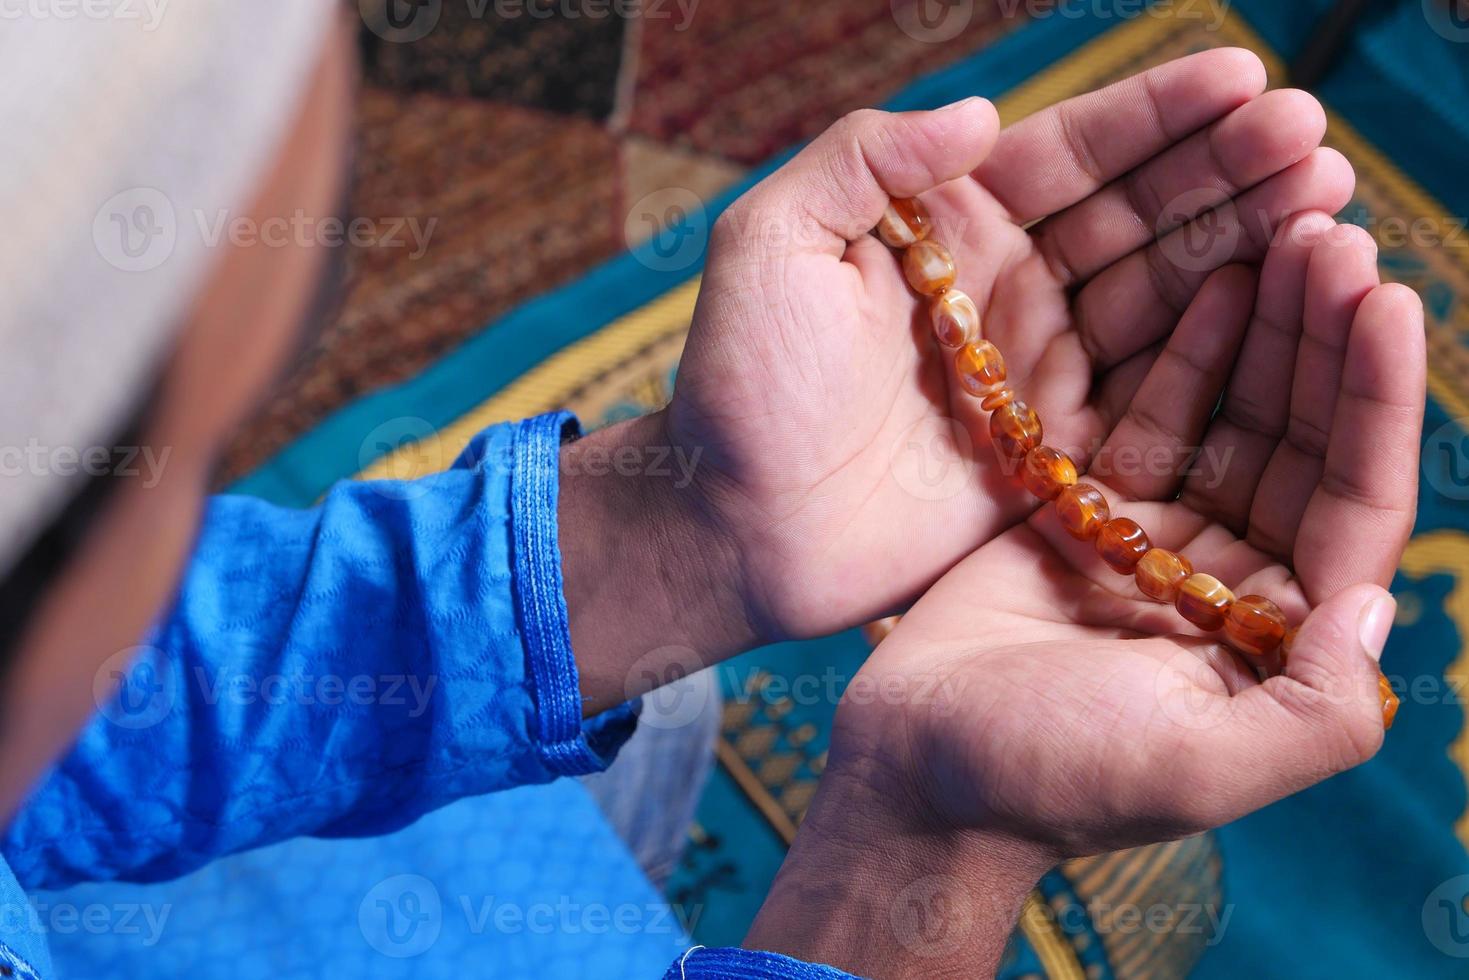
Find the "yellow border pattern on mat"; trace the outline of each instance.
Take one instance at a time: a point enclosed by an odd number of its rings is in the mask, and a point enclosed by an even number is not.
[[[454,458],[478,432],[494,424],[538,415],[561,407],[568,395],[591,379],[608,364],[655,341],[687,328],[701,282],[697,277],[549,357],[474,409],[437,433],[445,460]],[[380,459],[357,475],[359,479],[380,479],[415,471],[423,451],[410,444]]]
[[[1461,645],[1456,659],[1445,668],[1444,675],[1451,691],[1469,690],[1469,533],[1457,530],[1440,530],[1416,537],[1409,543],[1399,569],[1405,575],[1421,578],[1436,574],[1449,574],[1454,578],[1454,584],[1444,603],[1444,612],[1457,627]],[[1469,773],[1469,728],[1462,727],[1448,749],[1448,755],[1463,772]],[[1469,848],[1469,810],[1455,821],[1455,834]]]

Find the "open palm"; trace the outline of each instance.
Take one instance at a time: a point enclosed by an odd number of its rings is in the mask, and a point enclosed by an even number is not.
[[[984,335],[1004,350],[1013,384],[1046,421],[1049,442],[1071,448],[1082,465],[1122,415],[1186,308],[1212,318],[1223,291],[1199,295],[1208,274],[1229,262],[1259,262],[1278,225],[1295,212],[1339,209],[1350,197],[1354,178],[1343,157],[1318,147],[1326,126],[1320,106],[1304,92],[1263,92],[1264,68],[1248,51],[1224,50],[1195,55],[1039,113],[1001,132],[990,104],[976,99],[934,112],[892,115],[868,111],[849,116],[733,205],[716,226],[693,327],[667,420],[670,439],[703,452],[698,480],[710,503],[711,523],[733,542],[749,589],[749,615],[765,638],[814,635],[853,625],[906,605],[971,550],[1025,518],[1035,505],[1010,491],[970,400],[950,397],[944,356],[930,340],[927,309],[905,285],[893,254],[867,232],[891,197],[922,196],[934,218],[933,236],[950,247],[959,263],[958,284],[982,310]]]
[[[927,806],[955,827],[991,826],[1041,841],[1065,857],[1178,836],[1220,824],[1371,757],[1383,737],[1375,664],[1393,607],[1382,587],[1388,584],[1413,524],[1425,377],[1422,306],[1407,287],[1379,284],[1371,238],[1320,213],[1300,215],[1281,229],[1258,278],[1239,266],[1215,273],[1188,314],[1107,437],[1100,460],[1124,448],[1162,447],[1161,462],[1179,445],[1196,445],[1225,463],[1219,473],[1162,466],[1093,473],[1082,479],[1103,489],[1115,513],[1139,521],[1156,546],[1178,551],[1241,594],[1267,594],[1302,628],[1286,664],[1251,662],[1189,626],[1171,607],[1146,600],[1129,577],[1111,572],[1089,544],[1070,538],[1048,506],[976,552],[931,588],[863,668],[868,682],[892,690],[945,692],[942,698],[842,711],[833,761],[856,750],[889,759],[889,771],[910,773]]]

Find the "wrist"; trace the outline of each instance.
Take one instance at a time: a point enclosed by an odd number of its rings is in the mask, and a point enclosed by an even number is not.
[[[558,517],[564,584],[572,642],[586,714],[592,715],[756,645],[742,593],[738,551],[701,496],[694,472],[700,460],[669,439],[663,412],[609,426],[561,448]]]
[[[957,829],[940,825],[915,798],[894,790],[894,781],[873,756],[837,763],[824,778],[794,844],[744,945],[834,966],[860,976],[976,977],[993,975],[1030,892],[1056,861],[1056,856],[1037,845],[983,829]]]

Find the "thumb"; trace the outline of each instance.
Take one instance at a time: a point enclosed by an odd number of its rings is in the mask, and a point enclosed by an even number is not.
[[[1331,775],[1359,765],[1375,755],[1384,738],[1384,708],[1378,664],[1397,608],[1392,596],[1379,586],[1363,584],[1346,588],[1310,613],[1292,641],[1283,673],[1239,695],[1240,719],[1253,744],[1246,749],[1259,761],[1270,760],[1263,768],[1272,772],[1274,785],[1262,788],[1269,797],[1256,803],[1262,805],[1314,784]]]
[[[971,172],[988,156],[999,134],[999,121],[994,105],[984,98],[972,97],[935,110],[892,113],[867,108],[852,112],[827,129],[790,161],[728,208],[715,227],[737,233],[748,224],[763,249],[785,246],[786,251],[818,251],[840,256],[849,242],[859,239],[877,224],[891,198],[908,198]]]

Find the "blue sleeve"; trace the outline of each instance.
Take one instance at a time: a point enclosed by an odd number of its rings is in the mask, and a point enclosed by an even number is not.
[[[854,980],[854,976],[833,967],[796,960],[780,954],[733,947],[709,948],[696,946],[675,961],[665,974],[663,980]]]
[[[297,836],[365,836],[388,832],[461,797],[603,769],[635,726],[633,706],[625,705],[584,723],[563,592],[556,520],[559,448],[576,423],[563,412],[481,432],[449,470],[420,480],[343,483],[312,510],[285,509],[236,495],[212,499],[175,606],[139,650],[120,652],[98,677],[101,711],[8,828],[0,846],[22,884],[32,888],[111,879],[150,881],[180,876],[219,856]]]

